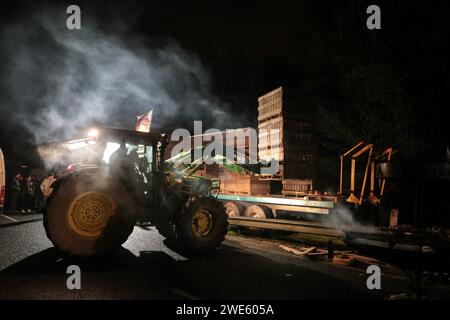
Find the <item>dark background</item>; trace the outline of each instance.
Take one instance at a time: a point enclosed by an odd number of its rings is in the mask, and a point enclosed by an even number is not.
[[[1,27],[47,8],[60,8],[64,12],[69,3],[81,5],[83,18],[94,20],[105,32],[114,33],[116,29],[126,30],[130,37],[140,36],[151,47],[156,47],[169,40],[175,40],[181,47],[197,56],[210,72],[212,92],[231,105],[230,111],[242,115],[241,125],[256,126],[257,97],[281,85],[289,85],[299,89],[308,99],[303,108],[311,108],[317,115],[323,158],[335,162],[338,152],[364,138],[381,149],[391,144],[402,150],[402,156],[439,160],[444,156],[449,140],[446,112],[450,101],[449,38],[450,24],[448,9],[444,2],[376,1],[180,1],[94,1],[55,2],[47,1],[1,3]],[[0,116],[0,145],[8,158],[26,162],[30,158],[33,136],[11,116],[15,110],[9,106]],[[371,31],[366,28],[366,7],[371,4],[380,5],[382,14],[382,29]],[[202,119],[202,115],[189,115],[178,123],[174,120],[171,126],[182,126],[194,120]]]

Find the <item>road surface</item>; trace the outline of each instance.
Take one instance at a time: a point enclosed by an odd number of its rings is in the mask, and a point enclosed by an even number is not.
[[[229,235],[223,245],[215,252],[207,256],[197,257],[187,257],[168,248],[164,243],[164,238],[152,227],[143,228],[136,226],[134,232],[120,250],[105,258],[83,261],[62,258],[47,238],[41,221],[20,224],[0,226],[0,299],[186,299],[190,300],[209,299],[381,299],[387,294],[404,290],[405,281],[392,277],[384,281],[383,290],[368,290],[366,284],[367,275],[364,271],[335,266],[329,263],[301,258],[282,251],[275,243]],[[68,265],[78,264],[81,269],[81,290],[69,290],[66,285]]]

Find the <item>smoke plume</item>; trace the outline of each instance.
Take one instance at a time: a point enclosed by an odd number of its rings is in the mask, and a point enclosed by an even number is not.
[[[11,23],[1,29],[1,84],[0,113],[9,117],[9,121],[19,128],[25,127],[33,135],[35,144],[69,138],[79,128],[97,122],[112,126],[132,128],[138,115],[154,110],[153,128],[176,127],[191,124],[193,120],[203,120],[206,124],[217,128],[236,127],[239,121],[230,115],[228,105],[212,94],[208,71],[196,56],[184,50],[173,41],[166,39],[163,45],[153,46],[148,39],[132,36],[125,30],[106,31],[83,15],[82,30],[67,30],[65,11],[46,10],[19,22]],[[115,25],[121,25],[116,19]]]
[[[372,225],[367,225],[363,224],[356,219],[354,213],[346,206],[342,204],[338,204],[334,212],[328,216],[326,220],[325,219],[325,224],[330,227],[340,229],[346,231],[355,231],[369,233],[376,233],[376,228]]]

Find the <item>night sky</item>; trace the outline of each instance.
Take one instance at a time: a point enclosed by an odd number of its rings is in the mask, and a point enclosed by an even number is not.
[[[120,35],[125,47],[133,51],[138,40],[140,49],[156,50],[173,43],[201,63],[208,76],[208,94],[227,106],[225,113],[233,114],[233,119],[238,119],[239,126],[256,126],[257,97],[281,85],[292,86],[303,92],[310,102],[303,107],[340,116],[337,132],[330,132],[328,123],[319,116],[323,139],[333,151],[346,147],[351,140],[360,134],[382,144],[392,141],[415,154],[423,154],[432,149],[437,154],[444,150],[449,141],[446,111],[450,101],[450,21],[447,8],[440,3],[401,1],[212,1],[116,1],[32,2],[1,3],[1,20],[2,37],[8,36],[9,26],[18,24],[49,10],[62,13],[54,19],[65,24],[67,4],[78,4],[82,11],[82,28],[89,29],[93,22],[104,35]],[[32,127],[24,125],[24,118],[14,116],[18,109],[10,101],[16,101],[5,73],[11,72],[8,56],[15,48],[10,47],[0,53],[1,89],[0,145],[8,157],[19,159],[26,158],[28,146],[36,142]],[[164,127],[189,127],[193,120],[204,120],[204,126],[215,125],[214,114],[190,109],[186,114],[165,117]],[[366,26],[366,7],[371,4],[380,5],[382,14],[382,30],[368,30]],[[365,129],[364,123],[383,122],[383,134]],[[352,127],[353,131],[337,139],[339,126]],[[30,118],[43,111],[45,107],[38,104],[29,113]],[[29,91],[37,95],[49,93],[48,86]],[[359,104],[364,105],[365,112],[355,113],[352,108]],[[222,128],[235,126],[236,120],[221,123]],[[34,29],[32,21],[21,32]],[[376,114],[367,120],[365,114]],[[19,110],[30,110],[28,105]],[[130,120],[138,114],[130,114]]]

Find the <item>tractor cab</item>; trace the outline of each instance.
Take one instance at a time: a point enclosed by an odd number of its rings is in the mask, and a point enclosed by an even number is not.
[[[66,141],[62,144],[64,149],[70,153],[70,160],[73,160],[72,166],[68,167],[68,172],[78,167],[89,165],[112,165],[121,158],[129,158],[136,157],[146,169],[146,173],[159,171],[163,161],[164,151],[167,145],[167,139],[165,133],[147,133],[113,128],[101,127],[97,127],[87,130],[87,137],[75,140]]]

